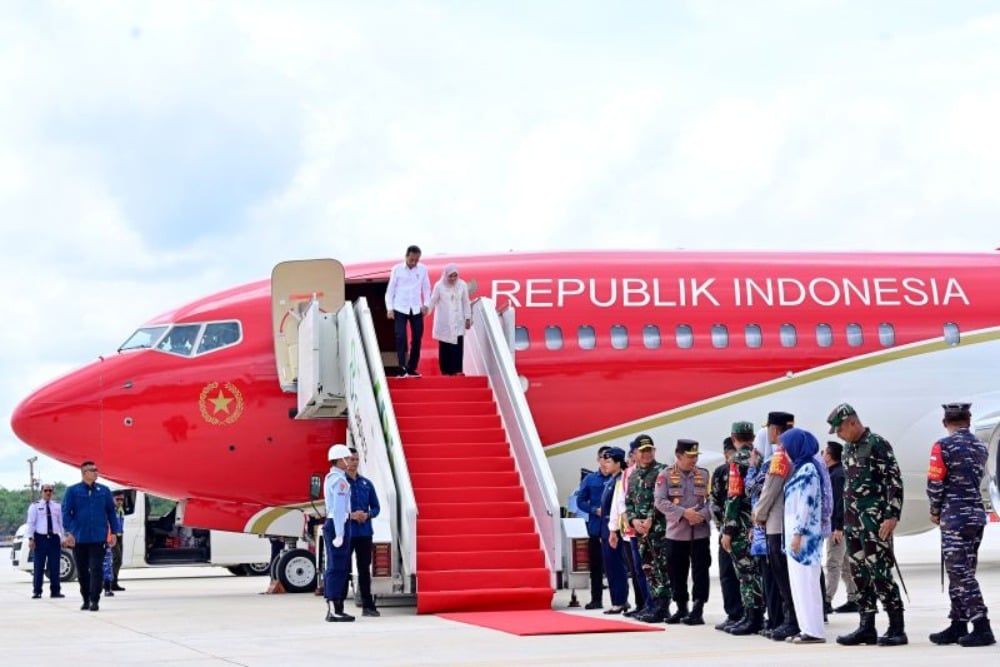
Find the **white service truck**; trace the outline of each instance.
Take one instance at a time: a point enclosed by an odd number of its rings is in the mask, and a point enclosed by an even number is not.
[[[268,540],[258,535],[215,530],[191,528],[180,525],[176,518],[177,501],[156,497],[134,488],[114,489],[125,494],[125,515],[123,539],[122,569],[168,566],[204,565],[221,566],[238,575],[264,575],[269,573],[271,548]],[[17,530],[11,550],[13,567],[29,572],[33,571],[33,552],[29,549],[26,523]],[[64,548],[61,555],[60,575],[62,582],[76,579],[77,570],[71,549]]]

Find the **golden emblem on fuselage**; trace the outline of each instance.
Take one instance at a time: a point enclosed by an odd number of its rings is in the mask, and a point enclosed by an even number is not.
[[[234,423],[241,417],[244,407],[244,402],[241,392],[232,382],[221,383],[216,381],[208,384],[202,389],[199,399],[199,406],[201,415],[206,422],[213,425],[229,425]]]

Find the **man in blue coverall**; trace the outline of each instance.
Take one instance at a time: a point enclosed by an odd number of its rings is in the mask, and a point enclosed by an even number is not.
[[[97,483],[98,468],[93,461],[86,461],[81,464],[82,481],[67,488],[63,503],[63,512],[66,546],[71,547],[77,564],[80,589],[83,600],[81,610],[98,611],[100,595],[103,588],[103,563],[106,547],[115,544],[115,535],[122,532],[111,491],[108,487]]]
[[[373,617],[380,616],[371,593],[371,568],[373,533],[371,519],[376,518],[381,510],[374,486],[370,480],[358,473],[359,456],[356,449],[350,448],[351,455],[348,460],[346,472],[351,489],[351,510],[350,514],[351,532],[351,543],[348,558],[348,573],[351,571],[352,556],[357,559],[358,573],[358,586],[362,601],[362,616]]]
[[[591,590],[591,600],[584,608],[591,610],[603,608],[603,564],[600,535],[601,511],[601,499],[605,483],[609,477],[605,474],[602,455],[611,447],[603,446],[598,450],[597,459],[599,469],[590,473],[583,478],[577,491],[577,506],[580,511],[587,513],[588,555]]]

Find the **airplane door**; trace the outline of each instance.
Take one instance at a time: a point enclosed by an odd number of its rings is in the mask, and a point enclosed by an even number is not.
[[[394,322],[388,319],[385,298],[389,280],[372,280],[361,282],[351,282],[346,285],[346,300],[353,303],[360,298],[365,298],[371,312],[377,340],[383,364],[386,369],[398,369],[395,344]],[[430,334],[425,329],[425,337]]]
[[[304,309],[315,296],[322,312],[337,313],[345,302],[344,266],[335,259],[315,259],[286,261],[276,265],[272,272],[271,282],[272,319],[275,359],[279,380],[283,390],[290,393],[297,392],[298,368],[298,324],[304,314]]]

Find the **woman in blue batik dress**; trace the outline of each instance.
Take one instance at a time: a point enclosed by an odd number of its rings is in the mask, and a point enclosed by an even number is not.
[[[826,641],[823,619],[823,600],[820,588],[820,578],[823,549],[822,523],[824,483],[815,458],[819,448],[818,442],[812,434],[802,429],[794,428],[778,437],[794,469],[784,489],[784,548],[788,558],[789,578],[794,607],[801,632],[792,639],[793,643],[822,643]]]

